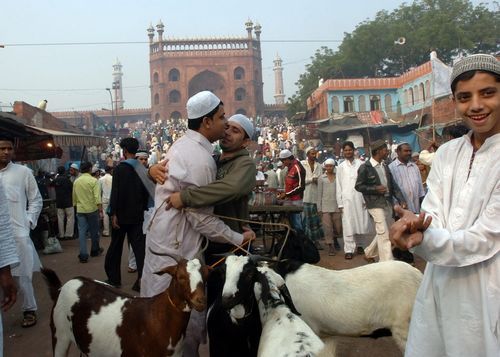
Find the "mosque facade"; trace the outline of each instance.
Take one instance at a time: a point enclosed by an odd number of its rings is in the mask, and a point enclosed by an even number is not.
[[[165,26],[161,21],[156,26],[156,31],[152,25],[147,29],[149,40],[150,83],[151,93],[151,116],[153,120],[187,118],[185,103],[189,97],[202,90],[210,90],[224,102],[225,112],[229,114],[240,113],[253,118],[264,113],[261,46],[260,42],[261,26],[249,20],[245,24],[248,35],[240,37],[199,38],[187,39],[171,39],[165,37]]]

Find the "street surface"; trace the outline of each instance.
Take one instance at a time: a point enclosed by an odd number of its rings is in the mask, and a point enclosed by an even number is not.
[[[52,302],[49,296],[47,287],[40,273],[34,273],[34,287],[38,305],[38,322],[36,326],[27,329],[21,328],[21,305],[19,298],[13,308],[3,315],[4,343],[4,357],[52,357],[51,336],[49,324]],[[55,270],[63,283],[75,276],[85,276],[104,281],[106,277],[104,270],[104,255],[89,259],[89,263],[83,264],[78,262],[78,240],[61,241],[64,252],[51,255],[40,255],[42,263],[45,267]],[[401,353],[390,337],[384,337],[379,339],[339,337],[337,341],[337,356],[342,357],[366,356],[375,357],[402,357]],[[351,268],[366,264],[362,257],[358,255],[349,261],[344,259],[342,252],[332,257],[327,255],[325,250],[321,250],[321,261],[319,265],[333,269],[342,269]],[[125,246],[122,261],[122,290],[128,293],[135,293],[131,288],[137,275],[127,273],[127,264],[128,250]],[[68,356],[72,357],[79,356],[78,350],[73,345]],[[110,239],[106,237],[101,239],[102,246],[107,249]],[[201,357],[208,357],[207,346],[202,346]],[[425,263],[417,258],[417,267],[422,270]]]

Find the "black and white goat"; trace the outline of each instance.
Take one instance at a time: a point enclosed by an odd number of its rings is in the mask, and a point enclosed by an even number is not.
[[[208,267],[201,265],[198,259],[187,260],[180,258],[176,266],[169,266],[156,273],[160,275],[167,273],[172,276],[172,284],[162,293],[150,298],[133,297],[103,283],[83,277],[74,278],[62,285],[55,272],[49,269],[43,269],[42,272],[48,282],[50,295],[54,302],[51,319],[53,352],[55,357],[66,357],[71,342],[75,343],[79,350],[87,356],[149,356],[182,356],[182,347],[191,309],[202,311],[206,308],[205,288],[204,283],[208,275]]]
[[[259,309],[262,326],[262,332],[259,345],[258,353],[258,357],[312,357],[317,356],[324,346],[322,341],[302,319],[298,316],[299,314],[295,309],[293,302],[287,289],[283,278],[273,270],[266,266],[257,267],[258,272],[254,286],[254,291],[255,297],[258,302]]]
[[[257,354],[262,327],[259,316],[258,307],[254,295],[252,282],[256,273],[255,263],[248,264],[242,263],[251,261],[251,257],[243,257],[229,256],[224,263],[211,272],[209,285],[217,291],[217,296],[209,308],[207,315],[207,327],[210,344],[210,355],[220,357],[255,357]],[[223,287],[226,280],[234,281],[238,293],[231,297],[231,292],[226,292],[226,298],[222,298]],[[239,278],[245,277],[244,281]]]

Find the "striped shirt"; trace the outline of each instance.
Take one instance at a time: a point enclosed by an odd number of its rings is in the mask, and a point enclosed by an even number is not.
[[[2,268],[9,265],[13,266],[19,264],[19,258],[18,256],[11,223],[10,219],[8,203],[4,190],[4,186],[0,184],[0,268]]]
[[[415,213],[420,213],[420,198],[426,195],[423,186],[419,169],[415,163],[411,161],[405,164],[398,159],[395,159],[389,166],[389,168],[395,181],[400,188],[408,206],[409,210]]]

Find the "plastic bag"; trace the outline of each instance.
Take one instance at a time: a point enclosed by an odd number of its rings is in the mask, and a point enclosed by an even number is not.
[[[48,237],[44,243],[45,247],[43,250],[44,255],[45,254],[49,254],[60,253],[63,251],[61,245],[59,241],[56,237]]]

